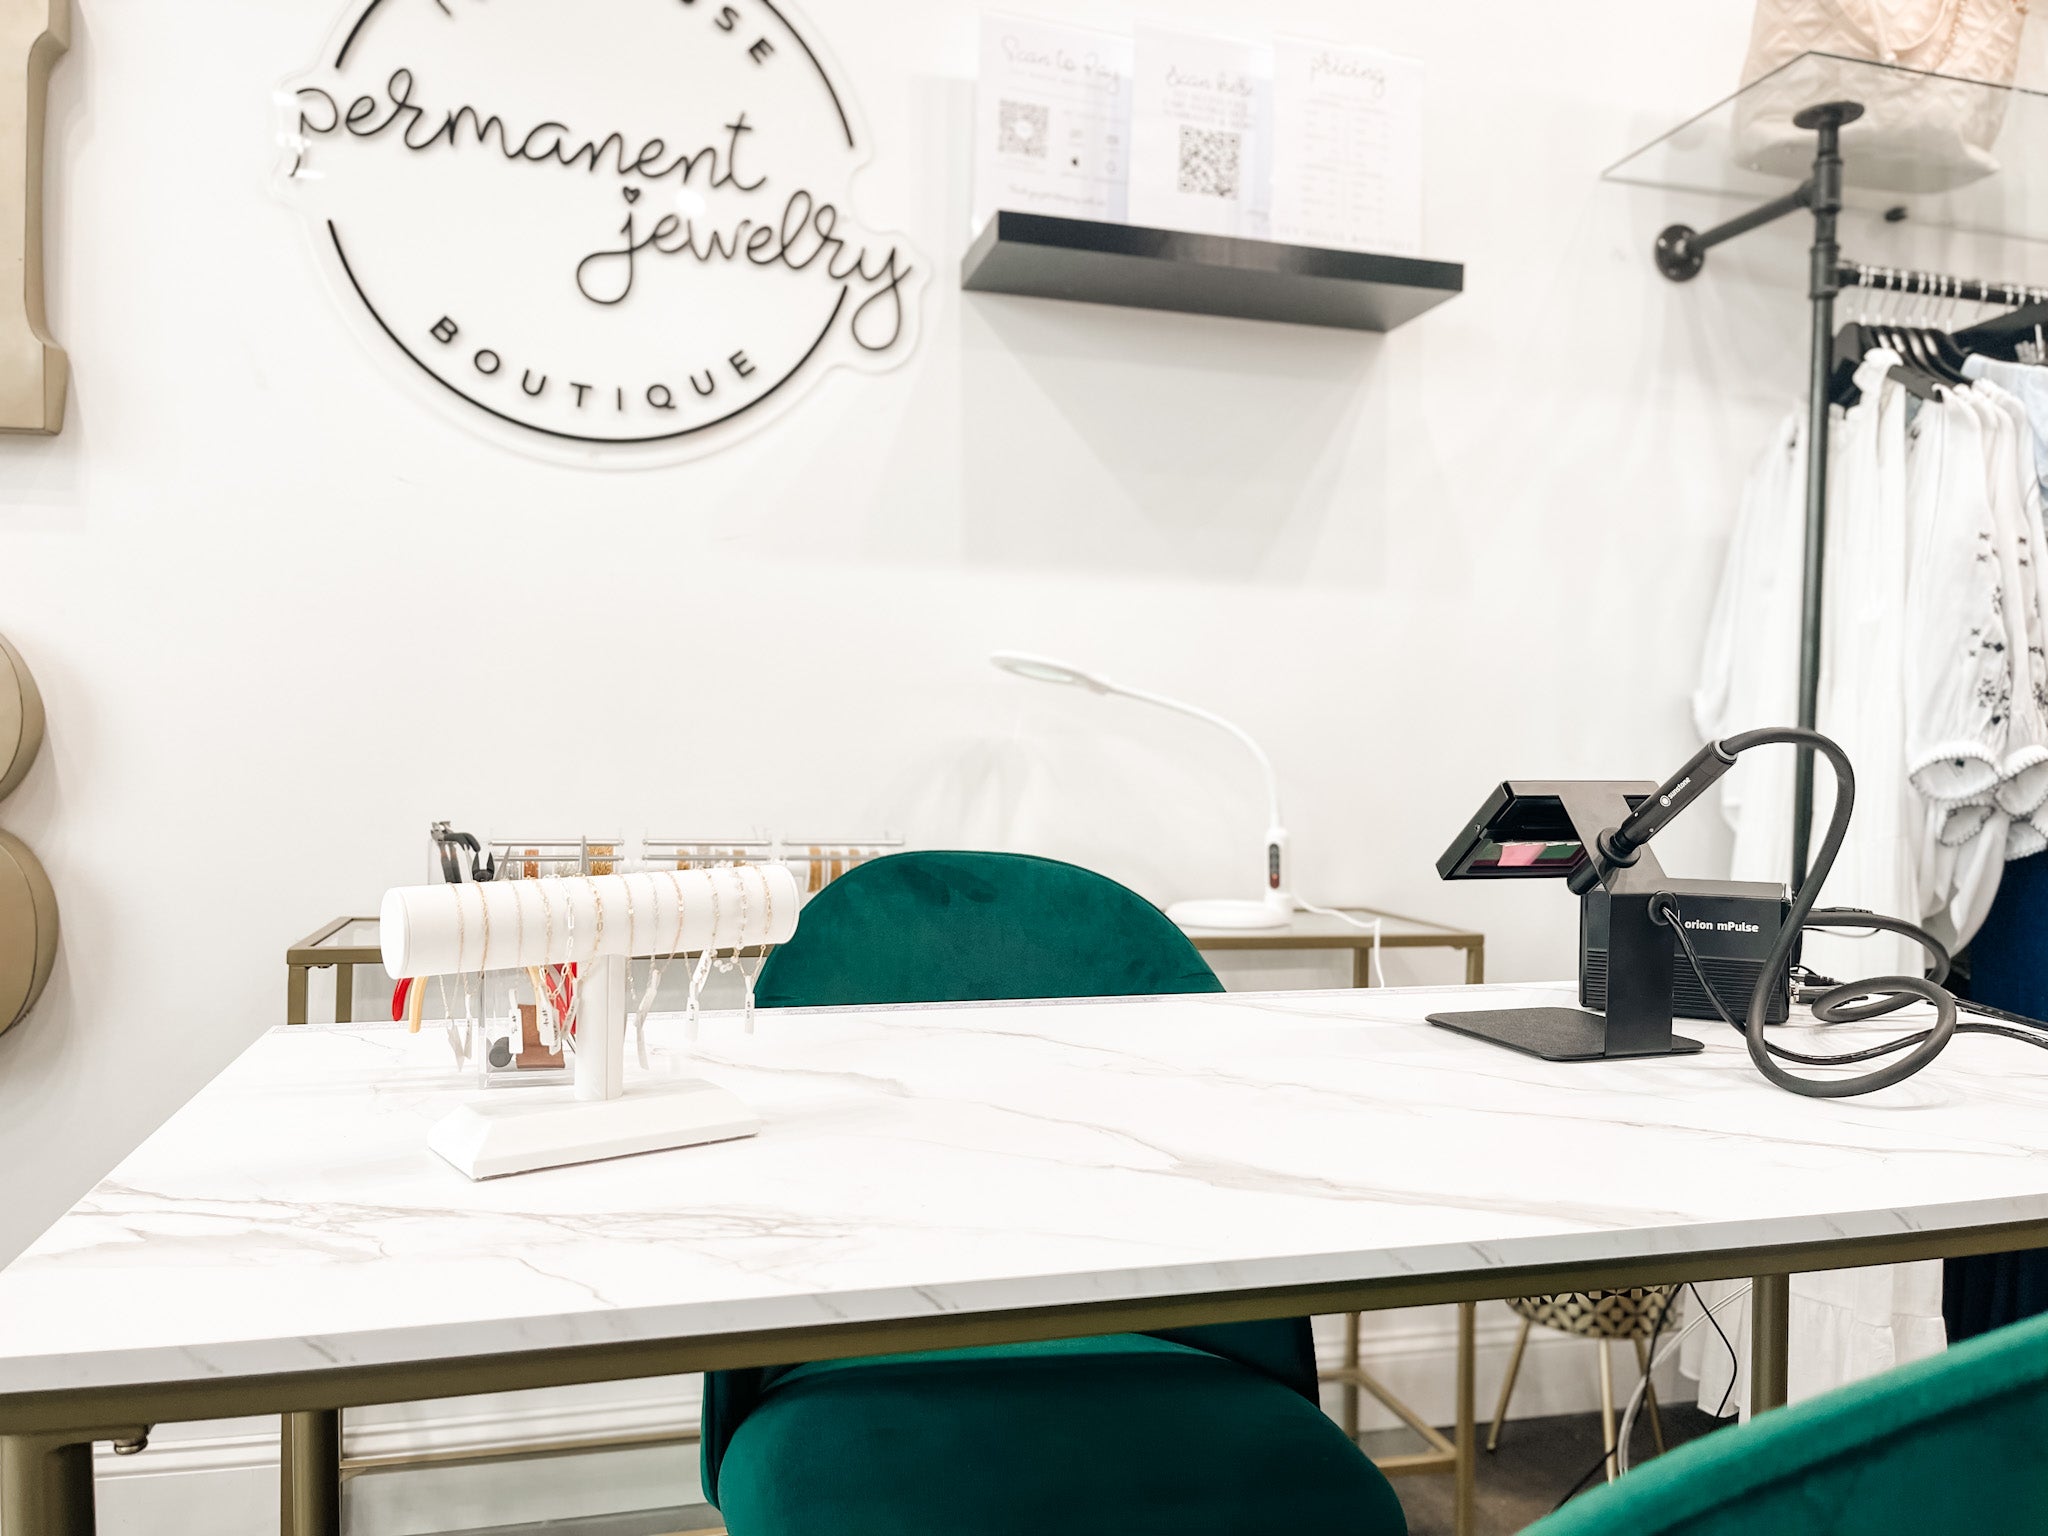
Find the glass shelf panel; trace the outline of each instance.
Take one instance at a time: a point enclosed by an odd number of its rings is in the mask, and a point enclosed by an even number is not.
[[[1710,194],[1756,204],[1796,186],[1810,171],[1815,136],[1790,121],[1800,108],[1830,101],[1859,101],[1866,115],[1842,130],[1846,205],[1879,213],[1901,208],[1917,224],[2048,241],[2048,94],[1821,53],[1807,52],[1607,168],[1603,180]]]
[[[352,920],[326,937],[315,947],[321,949],[356,949],[379,950],[381,943],[381,925],[377,918],[362,918]]]

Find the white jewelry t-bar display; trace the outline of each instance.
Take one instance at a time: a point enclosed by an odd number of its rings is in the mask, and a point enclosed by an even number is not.
[[[473,1180],[750,1135],[760,1130],[759,1117],[728,1091],[695,1078],[644,1083],[627,1092],[623,1081],[630,959],[772,946],[789,940],[796,928],[801,899],[793,873],[781,865],[744,865],[718,869],[410,887],[388,891],[380,913],[382,960],[393,978],[464,975],[576,964],[574,1090],[540,1089],[472,1101],[438,1123],[429,1139],[433,1149]]]

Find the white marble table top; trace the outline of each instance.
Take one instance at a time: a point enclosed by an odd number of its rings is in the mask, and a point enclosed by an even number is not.
[[[1785,1095],[1754,1074],[1732,1030],[1701,1024],[1705,1056],[1590,1064],[1546,1064],[1425,1026],[1429,1011],[1568,1001],[1565,989],[1489,988],[763,1013],[751,1037],[733,1016],[710,1016],[693,1056],[675,1019],[654,1021],[655,1069],[713,1078],[762,1111],[759,1138],[471,1184],[426,1150],[426,1129],[470,1088],[440,1035],[380,1026],[279,1028],[265,1036],[0,1275],[0,1395],[279,1373],[625,1341],[728,1337],[755,1331],[1420,1275],[1469,1275],[1508,1266],[1609,1261],[2048,1218],[2048,1056],[2004,1040],[1965,1037],[1932,1071],[1875,1097],[1828,1102]]]

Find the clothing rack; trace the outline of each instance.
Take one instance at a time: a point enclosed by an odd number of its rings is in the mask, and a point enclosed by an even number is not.
[[[1843,205],[1842,127],[1862,117],[1865,109],[1855,101],[1833,101],[1810,106],[1793,117],[1795,125],[1816,135],[1812,172],[1801,185],[1780,197],[1702,232],[1684,224],[1670,225],[1657,237],[1655,263],[1665,278],[1682,283],[1697,276],[1711,247],[1804,209],[1815,221],[1809,268],[1811,332],[1798,707],[1798,725],[1809,730],[1816,726],[1821,660],[1823,574],[1835,302],[1844,289],[1851,288],[1976,303],[2020,305],[2048,299],[2048,290],[1919,270],[1892,269],[1842,261],[1836,224]],[[1795,776],[1792,883],[1796,890],[1808,873],[1814,789],[1813,751],[1799,747]]]
[[[1836,277],[1840,287],[1864,287],[1883,294],[2015,307],[2048,301],[2048,289],[2012,283],[1969,279],[1927,270],[1874,267],[1859,263],[1841,266]]]

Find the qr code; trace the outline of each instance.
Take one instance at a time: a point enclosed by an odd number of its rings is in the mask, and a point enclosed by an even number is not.
[[[1049,127],[1049,107],[1042,103],[1025,103],[1003,100],[1000,111],[999,151],[1004,154],[1044,160],[1048,154]]]
[[[1179,164],[1178,189],[1183,193],[1234,199],[1240,195],[1241,154],[1242,141],[1240,133],[1223,130],[1211,130],[1182,125],[1179,131]]]

